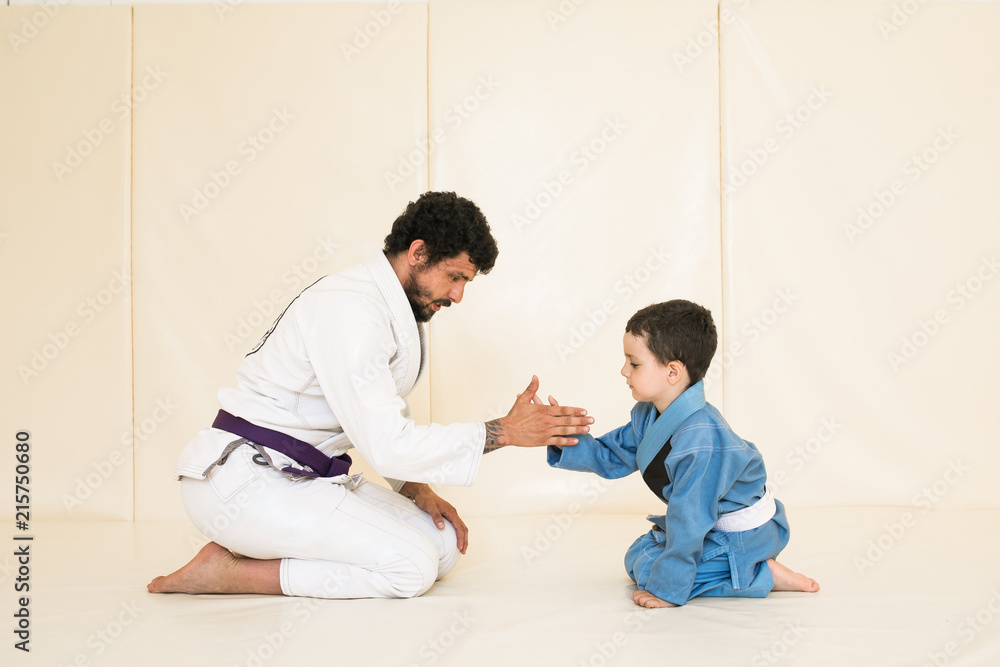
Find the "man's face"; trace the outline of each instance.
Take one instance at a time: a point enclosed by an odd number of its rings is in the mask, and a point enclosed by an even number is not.
[[[422,264],[415,267],[403,287],[417,322],[428,322],[437,311],[452,304],[461,302],[465,285],[475,277],[476,270],[467,253],[464,252],[455,257],[442,260],[433,265]]]

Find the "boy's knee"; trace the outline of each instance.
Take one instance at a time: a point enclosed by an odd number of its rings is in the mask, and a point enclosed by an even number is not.
[[[642,535],[636,539],[628,549],[625,556],[626,565],[629,569],[635,561],[647,552],[658,548],[656,541],[649,533]]]
[[[624,559],[625,570],[630,578],[636,583],[640,585],[644,584],[648,578],[650,569],[656,558],[663,549],[663,545],[658,543],[652,530],[636,539],[626,552]]]

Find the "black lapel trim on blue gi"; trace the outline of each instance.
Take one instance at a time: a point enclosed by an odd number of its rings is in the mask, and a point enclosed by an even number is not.
[[[664,487],[670,483],[670,478],[665,465],[665,461],[672,448],[670,437],[653,458],[642,474],[643,480],[646,484],[658,497],[662,499]]]

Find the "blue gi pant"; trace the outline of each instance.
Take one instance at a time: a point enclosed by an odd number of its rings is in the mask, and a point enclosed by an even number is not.
[[[766,560],[775,558],[788,542],[789,534],[784,508],[777,500],[777,510],[775,516],[763,526],[750,530],[730,533],[712,530],[705,538],[701,559],[698,564],[688,599],[700,596],[713,597],[765,597],[775,585]],[[649,517],[658,525],[634,541],[625,556],[625,568],[630,577],[639,587],[656,595],[658,582],[649,580],[654,561],[664,552],[666,539],[663,517]],[[691,576],[685,573],[677,573],[678,577]]]

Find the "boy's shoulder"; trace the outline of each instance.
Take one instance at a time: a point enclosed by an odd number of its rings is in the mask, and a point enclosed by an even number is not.
[[[706,402],[703,407],[697,410],[680,422],[675,431],[675,435],[683,429],[711,427],[721,424],[725,429],[729,429],[728,424],[717,409],[711,404]],[[637,402],[630,411],[630,421],[632,426],[639,431],[643,432],[656,421],[659,415],[654,404],[650,402]]]
[[[720,412],[712,403],[705,402],[703,406],[693,412],[678,425],[678,432],[683,429],[698,426],[713,426],[720,425],[729,430],[729,426]]]
[[[690,415],[679,424],[672,438],[672,451],[679,453],[686,450],[701,449],[729,450],[747,448],[748,444],[734,432],[719,410],[711,404],[706,402],[704,406]]]

